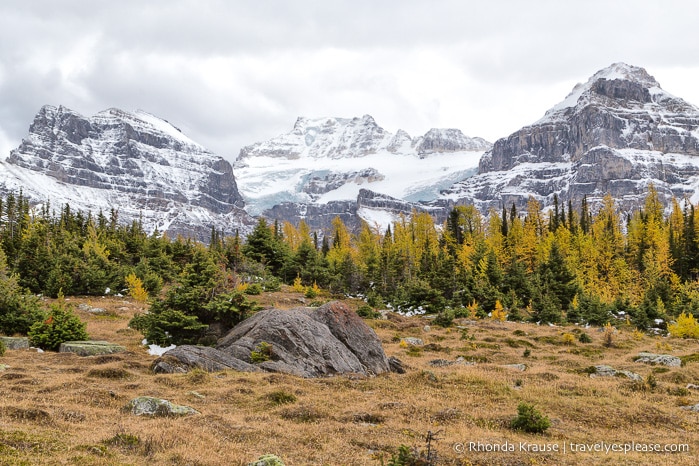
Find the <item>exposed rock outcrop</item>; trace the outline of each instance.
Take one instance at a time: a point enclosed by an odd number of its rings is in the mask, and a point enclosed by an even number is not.
[[[332,302],[318,308],[300,308],[288,310],[269,309],[261,311],[239,324],[220,340],[216,348],[205,348],[193,346],[181,346],[167,352],[153,364],[153,369],[159,372],[184,372],[195,366],[210,371],[229,369],[245,371],[258,371],[280,372],[306,377],[316,377],[347,373],[376,374],[389,371],[391,368],[377,336],[356,313],[340,302]],[[269,353],[262,361],[255,361],[252,355],[262,344],[269,346]]]
[[[431,214],[437,224],[443,222],[449,213],[450,202],[438,201],[428,203],[412,202],[395,198],[366,189],[360,189],[356,201],[333,201],[323,204],[285,202],[263,212],[262,215],[267,218],[288,221],[296,225],[300,220],[304,220],[312,230],[332,231],[332,219],[339,217],[352,232],[359,232],[363,222],[367,222],[371,226],[378,226],[384,228],[388,225],[378,224],[377,218],[383,221],[387,218],[397,220],[401,214],[409,216],[414,212],[425,212]]]
[[[636,207],[646,194],[649,183],[653,183],[665,203],[673,196],[679,198],[696,193],[699,170],[699,108],[663,91],[657,81],[643,69],[618,62],[598,72],[585,83],[577,85],[566,99],[549,110],[542,119],[500,140],[481,158],[478,175],[452,186],[444,196],[459,203],[474,203],[482,211],[514,204],[523,209],[531,195],[545,206],[552,205],[554,193],[564,203],[570,200],[577,208],[585,195],[591,205],[599,202],[607,193],[611,194],[623,209]]]

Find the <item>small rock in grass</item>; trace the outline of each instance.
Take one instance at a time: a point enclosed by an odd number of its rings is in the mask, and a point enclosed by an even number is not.
[[[175,416],[183,416],[195,414],[199,414],[199,412],[190,407],[175,404],[167,400],[153,397],[141,396],[130,401],[125,408],[126,411],[138,416],[142,415],[162,417]]]

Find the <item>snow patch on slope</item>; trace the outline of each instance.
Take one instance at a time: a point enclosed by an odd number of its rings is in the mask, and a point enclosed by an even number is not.
[[[356,200],[361,188],[401,199],[415,202],[435,200],[440,191],[463,179],[476,173],[480,157],[493,145],[479,138],[469,138],[458,129],[432,129],[425,135],[414,139],[401,129],[394,135],[380,128],[372,118],[366,114],[363,118],[344,119],[338,118],[298,119],[292,131],[263,142],[243,148],[234,167],[239,190],[245,199],[248,213],[259,214],[281,202],[289,202],[326,204],[333,201]]]

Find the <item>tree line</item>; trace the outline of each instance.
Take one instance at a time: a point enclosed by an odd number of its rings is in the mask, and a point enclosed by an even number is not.
[[[254,308],[239,297],[249,285],[251,290],[277,290],[282,283],[321,287],[333,294],[362,296],[373,308],[387,307],[408,312],[436,312],[443,321],[464,315],[479,316],[504,311],[511,320],[605,324],[613,315],[625,317],[642,330],[684,312],[696,312],[699,307],[699,220],[691,202],[673,200],[668,216],[654,188],[650,186],[644,204],[631,213],[621,215],[609,195],[593,213],[584,198],[579,208],[554,202],[553,207],[544,210],[533,198],[521,213],[512,206],[483,216],[474,206],[456,206],[443,224],[436,224],[427,212],[400,217],[383,232],[365,223],[355,235],[336,217],[328,233],[313,232],[303,220],[297,225],[260,219],[246,239],[212,229],[208,246],[183,237],[171,238],[157,231],[147,234],[140,221],[122,224],[116,210],[94,214],[75,211],[65,204],[57,213],[48,205],[33,210],[21,192],[0,199],[0,280],[10,280],[13,291],[51,296],[125,293],[135,278],[152,298],[154,313],[177,312],[169,317],[193,328],[219,323],[231,326]]]

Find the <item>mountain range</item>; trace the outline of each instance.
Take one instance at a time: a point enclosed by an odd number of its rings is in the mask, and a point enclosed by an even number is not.
[[[314,229],[328,228],[335,215],[356,228],[362,220],[383,229],[400,214],[415,210],[430,212],[439,222],[454,205],[473,204],[484,213],[493,208],[524,207],[531,196],[547,207],[557,198],[577,206],[585,196],[592,207],[609,192],[625,211],[640,205],[651,182],[667,204],[672,197],[699,202],[699,108],[667,93],[643,68],[617,63],[594,74],[587,82],[578,84],[564,100],[551,108],[541,119],[492,144],[480,138],[467,136],[457,129],[433,129],[416,138],[399,129],[394,135],[380,127],[370,115],[359,118],[298,118],[291,132],[244,147],[233,165],[190,139],[172,124],[142,111],[106,110],[88,118],[64,107],[42,106],[22,143],[0,162],[0,191],[22,191],[35,205],[48,203],[56,209],[67,203],[73,208],[94,212],[117,210],[122,221],[140,220],[148,231],[158,230],[207,240],[212,227],[225,233],[250,231],[257,215],[295,222],[303,218]]]

